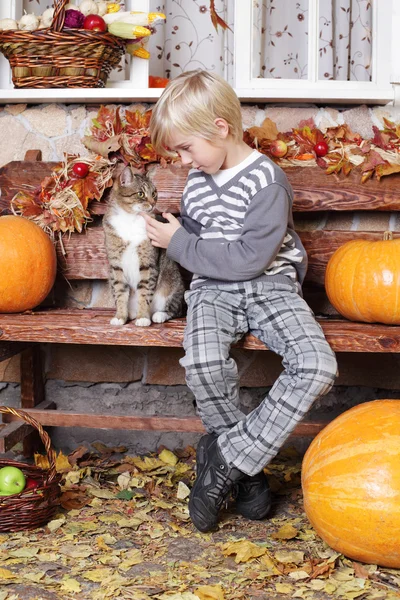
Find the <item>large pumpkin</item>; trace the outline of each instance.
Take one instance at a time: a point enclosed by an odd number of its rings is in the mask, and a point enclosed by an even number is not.
[[[321,431],[311,444],[304,457],[302,468],[302,482],[305,511],[316,532],[335,550],[353,559],[386,567],[400,568],[400,400],[377,400],[354,407],[337,418]]]
[[[388,231],[382,240],[377,241],[361,240],[348,242],[335,251],[328,263],[325,278],[325,287],[329,300],[339,313],[350,320],[366,322],[378,322],[388,324],[400,324],[400,239],[391,239],[391,235]]]
[[[49,293],[54,283],[57,263],[54,247],[50,239],[40,227],[28,219],[16,216],[1,216],[0,221],[0,313],[16,313],[33,308],[42,302]]]

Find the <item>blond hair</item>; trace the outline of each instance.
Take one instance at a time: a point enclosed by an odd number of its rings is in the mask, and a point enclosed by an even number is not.
[[[223,118],[229,126],[229,132],[237,142],[241,140],[243,135],[240,103],[232,87],[220,76],[200,69],[183,73],[171,81],[167,86],[157,102],[153,110],[150,125],[150,133],[153,146],[158,154],[169,154],[168,150],[169,140],[173,131],[178,131],[184,135],[194,135],[212,141],[218,137],[219,131],[214,119]]]

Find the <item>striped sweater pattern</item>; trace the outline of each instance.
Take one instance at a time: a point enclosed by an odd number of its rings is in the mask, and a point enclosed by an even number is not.
[[[295,282],[299,281],[298,271],[302,272],[305,266],[300,264],[307,262],[304,249],[297,235],[294,231],[291,212],[293,197],[292,189],[284,172],[265,156],[260,157],[226,183],[219,188],[215,183],[212,176],[197,170],[192,170],[189,174],[182,200],[182,213],[199,224],[199,236],[203,239],[223,239],[229,242],[235,241],[240,237],[248,209],[252,202],[262,202],[265,206],[265,211],[268,211],[268,200],[269,186],[276,184],[280,186],[280,190],[288,200],[289,207],[288,216],[288,226],[284,235],[282,244],[275,257],[263,273],[268,276],[279,275],[285,275]],[[191,288],[204,284],[209,279],[194,274]],[[265,237],[266,246],[269,240]]]

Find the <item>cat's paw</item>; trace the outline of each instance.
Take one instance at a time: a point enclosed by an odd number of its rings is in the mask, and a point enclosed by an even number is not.
[[[155,323],[162,323],[168,320],[169,316],[167,312],[161,311],[156,311],[152,316],[152,321]]]
[[[122,326],[127,322],[123,320],[125,319],[114,317],[110,320],[110,324],[114,326]]]
[[[151,321],[149,318],[143,317],[141,318],[136,319],[135,324],[136,326],[143,327],[147,327],[151,325]]]

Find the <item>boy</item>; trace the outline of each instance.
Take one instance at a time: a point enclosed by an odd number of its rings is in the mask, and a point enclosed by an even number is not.
[[[316,399],[331,390],[337,370],[336,359],[310,309],[301,296],[301,287],[307,267],[306,252],[293,228],[292,211],[292,190],[284,172],[264,155],[246,145],[243,140],[240,104],[233,89],[221,77],[199,70],[184,73],[169,83],[153,110],[150,127],[153,145],[158,153],[178,152],[184,165],[191,165],[181,204],[181,221],[167,212],[163,215],[169,222],[161,223],[145,215],[148,234],[154,246],[167,248],[167,255],[195,275],[185,296],[188,307],[187,322],[184,339],[185,357],[179,362],[185,367],[187,384],[194,394],[198,412],[208,433],[199,442],[196,455],[197,475],[189,500],[189,513],[196,528],[203,532],[213,529],[218,521],[218,513],[229,492],[235,493],[237,511],[249,519],[263,519],[267,514],[271,504],[269,487],[263,469],[277,453],[290,433]],[[246,416],[239,408],[239,384],[236,363],[229,356],[230,346],[249,331],[282,357],[284,370],[259,407]]]

